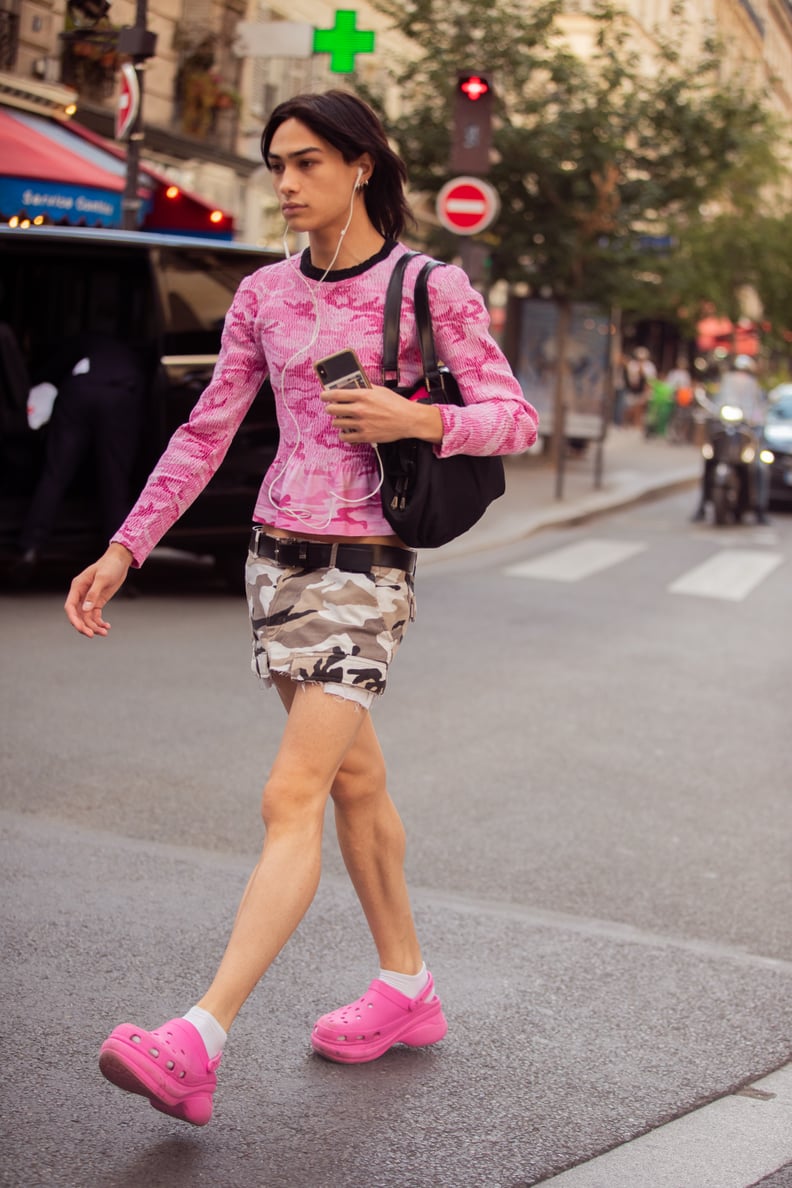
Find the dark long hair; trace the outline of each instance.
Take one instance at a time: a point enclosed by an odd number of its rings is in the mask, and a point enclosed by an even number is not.
[[[264,163],[269,168],[269,150],[274,133],[288,119],[298,120],[338,150],[348,164],[366,152],[372,157],[373,171],[363,192],[367,213],[373,225],[384,238],[399,239],[407,222],[415,222],[403,193],[407,177],[405,164],[390,147],[381,121],[368,104],[350,93],[337,89],[322,93],[308,93],[296,96],[278,105],[272,112],[262,134],[261,150]]]

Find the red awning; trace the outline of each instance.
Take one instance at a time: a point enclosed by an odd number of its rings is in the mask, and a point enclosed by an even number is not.
[[[141,163],[139,176],[149,183],[152,201],[142,225],[144,230],[170,231],[231,238],[234,230],[234,216],[193,192],[185,190],[160,170],[147,163]],[[77,124],[72,124],[69,128],[87,143],[101,149],[123,163],[126,158],[126,149],[117,143],[107,141],[98,134]],[[179,192],[172,197],[168,196],[168,192],[175,189]]]
[[[29,122],[16,119],[7,109],[0,108],[0,175],[42,181],[63,182],[69,184],[119,192],[123,191],[123,180],[116,174],[84,159],[79,153],[70,151],[30,126]]]
[[[737,354],[757,355],[759,350],[759,338],[757,325],[745,320],[734,323],[725,316],[712,315],[704,318],[697,324],[696,333],[697,350],[707,352],[719,349]]]
[[[0,107],[0,216],[43,213],[56,221],[93,223],[119,227],[121,220],[120,195],[125,191],[126,147],[104,138],[73,121],[67,122]],[[202,197],[176,186],[173,198],[174,185],[171,179],[158,169],[141,162],[138,174],[138,195],[142,201],[139,217],[140,228],[230,239],[234,229],[233,216]],[[79,212],[91,211],[87,217]]]

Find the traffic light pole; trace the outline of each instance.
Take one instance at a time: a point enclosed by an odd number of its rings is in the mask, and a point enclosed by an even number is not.
[[[494,93],[489,75],[458,71],[454,95],[453,127],[450,166],[452,173],[485,177],[489,173],[492,138],[492,110]],[[485,266],[488,250],[483,244],[472,241],[464,236],[460,236],[459,251],[462,266],[474,287],[481,288],[485,275]]]
[[[473,240],[467,237],[459,236],[459,253],[462,267],[474,288],[481,291],[486,288],[487,275],[486,263],[490,250],[486,244]]]
[[[137,0],[135,26],[120,29],[117,51],[131,57],[137,78],[139,98],[137,110],[128,139],[127,150],[125,186],[122,198],[122,227],[126,230],[135,230],[138,226],[138,216],[141,204],[138,194],[138,177],[143,134],[142,118],[145,65],[147,60],[154,55],[156,46],[156,35],[146,29],[148,0]]]
[[[488,77],[483,75],[458,73],[454,96],[453,131],[450,166],[453,174],[486,176],[490,169],[490,153],[492,141],[492,119],[493,89]]]

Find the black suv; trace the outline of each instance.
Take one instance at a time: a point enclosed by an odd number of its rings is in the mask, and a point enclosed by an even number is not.
[[[31,429],[27,416],[28,390],[46,361],[73,336],[113,322],[116,336],[133,344],[145,361],[147,377],[145,428],[136,466],[134,491],[139,491],[175,428],[184,421],[209,378],[218,353],[223,320],[242,277],[280,258],[280,254],[237,244],[155,234],[52,227],[0,228],[0,569],[5,571],[15,554],[20,526],[42,468],[48,426]],[[218,473],[161,543],[171,548],[215,556],[221,568],[240,570],[255,499],[264,473],[277,448],[277,428],[271,389],[263,384]],[[103,550],[94,494],[94,467],[87,465],[68,493],[41,559],[81,566]]]

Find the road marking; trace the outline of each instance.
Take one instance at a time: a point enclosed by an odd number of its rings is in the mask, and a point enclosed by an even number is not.
[[[508,576],[528,577],[561,582],[576,582],[619,563],[645,550],[647,546],[642,543],[620,542],[595,538],[578,542],[554,551],[535,559],[510,566],[504,570]]]
[[[781,554],[771,552],[745,549],[724,549],[705,562],[689,571],[668,587],[670,592],[733,601],[741,601],[781,564],[783,558]]]
[[[792,1064],[788,1064],[744,1090],[733,1093],[541,1183],[554,1188],[721,1188],[746,1188],[785,1166],[792,1157]]]

